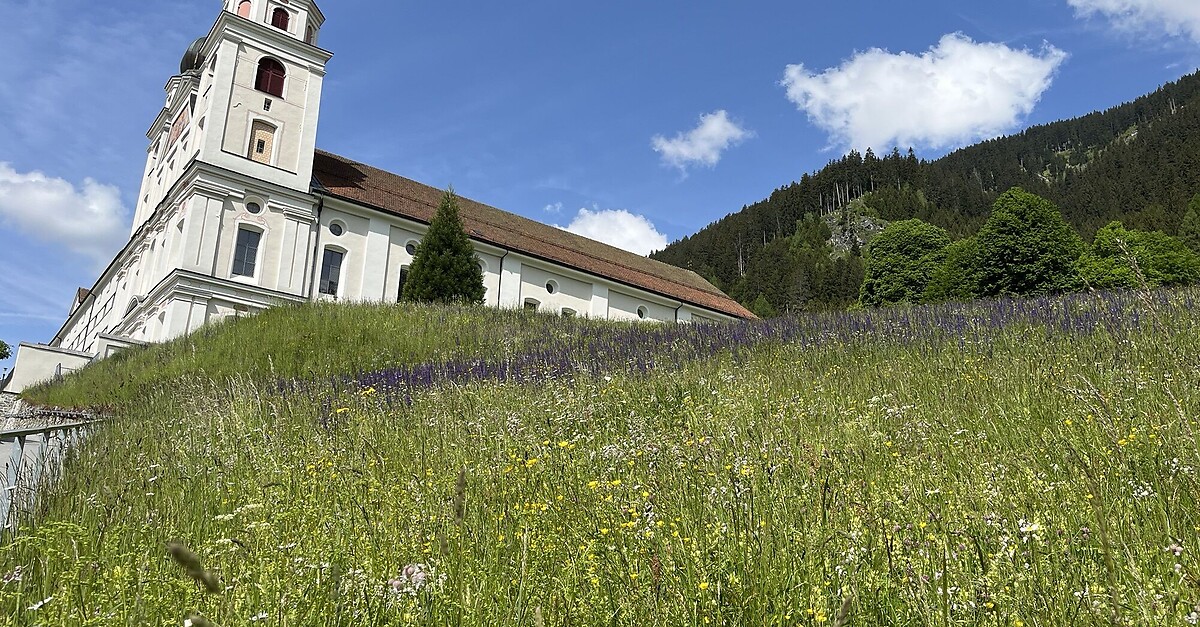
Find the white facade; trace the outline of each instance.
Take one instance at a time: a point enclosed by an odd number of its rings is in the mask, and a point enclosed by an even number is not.
[[[207,37],[190,48],[178,75],[166,83],[166,105],[148,132],[149,151],[130,240],[101,276],[91,291],[78,301],[50,346],[75,353],[102,356],[121,343],[162,342],[231,316],[248,315],[278,304],[326,299],[396,302],[402,274],[412,262],[412,248],[426,233],[427,224],[322,193],[312,185],[316,134],[325,65],[332,55],[315,46],[324,17],[312,0],[229,0]],[[484,276],[487,305],[611,319],[668,321],[727,320],[735,316],[473,237]],[[326,257],[343,259],[333,275],[322,276]]]

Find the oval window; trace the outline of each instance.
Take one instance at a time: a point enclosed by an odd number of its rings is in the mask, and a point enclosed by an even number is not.
[[[344,227],[339,223],[335,222],[331,223],[329,228],[332,235],[337,236],[341,236],[344,232]]]
[[[248,202],[245,206],[248,213],[257,215],[257,214],[261,213],[262,209],[261,205],[256,202]]]
[[[415,256],[417,247],[415,242],[410,242],[406,245],[405,249],[408,254]]]
[[[548,294],[554,294],[558,291],[558,287],[555,281],[548,281],[545,286]]]
[[[646,307],[642,306],[637,309],[637,315],[639,319],[645,319],[648,313]]]

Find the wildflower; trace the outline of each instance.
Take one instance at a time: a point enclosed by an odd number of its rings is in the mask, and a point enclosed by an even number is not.
[[[429,565],[418,563],[406,565],[397,577],[388,580],[387,585],[395,595],[406,594],[414,595],[434,581],[434,569]]]
[[[709,583],[707,582],[701,582],[699,585],[699,589],[703,591],[706,591],[709,587]]]

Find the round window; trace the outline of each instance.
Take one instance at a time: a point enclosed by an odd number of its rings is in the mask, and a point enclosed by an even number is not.
[[[261,213],[262,209],[261,205],[256,202],[248,202],[245,206],[247,212],[257,215],[257,214]]]
[[[410,255],[416,255],[416,242],[409,242],[405,248],[406,252]]]
[[[644,307],[639,307],[637,310],[637,314],[639,319],[645,319],[647,315],[647,309]]]
[[[548,281],[546,284],[546,290],[548,294],[553,294],[557,292],[558,288],[557,284],[553,281]]]
[[[335,222],[330,224],[329,228],[332,235],[337,236],[341,236],[344,232],[344,227],[339,223]]]

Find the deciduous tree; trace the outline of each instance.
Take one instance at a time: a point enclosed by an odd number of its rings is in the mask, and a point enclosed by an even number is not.
[[[1113,222],[1097,232],[1092,247],[1082,255],[1078,264],[1080,276],[1086,285],[1100,289],[1124,287],[1139,287],[1143,280],[1147,286],[1177,286],[1193,284],[1200,280],[1200,257],[1177,239],[1158,231],[1126,230],[1120,222]]]
[[[1005,294],[1020,295],[1063,292],[1073,289],[1078,283],[1074,265],[1085,247],[1078,233],[1066,222],[1056,206],[1044,198],[1015,187],[1000,195],[994,204],[992,212],[977,236],[978,248],[979,296],[992,296]]]
[[[867,249],[865,278],[861,290],[861,303],[866,306],[876,306],[900,303],[920,303],[934,272],[942,263],[946,249],[952,242],[946,230],[916,219],[893,222],[872,239]]]

